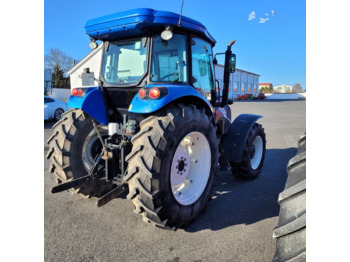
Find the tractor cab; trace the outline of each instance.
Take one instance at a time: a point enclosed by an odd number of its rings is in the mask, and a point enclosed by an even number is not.
[[[110,98],[110,107],[116,107],[121,112],[127,109],[131,112],[138,113],[150,113],[175,99],[190,99],[185,97],[183,92],[187,93],[204,106],[206,109],[217,106],[217,102],[222,100],[216,92],[212,50],[216,42],[202,23],[174,13],[144,8],[117,13],[88,21],[85,27],[87,33],[91,39],[90,45],[92,49],[96,48],[98,40],[103,41],[103,51],[101,69],[99,80]],[[158,99],[152,109],[148,102],[143,106],[144,99]],[[157,88],[155,92],[148,92],[153,88]],[[141,94],[136,95],[141,89]]]

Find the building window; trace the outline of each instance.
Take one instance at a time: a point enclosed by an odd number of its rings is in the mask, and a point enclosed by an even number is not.
[[[241,94],[244,94],[245,92],[245,83],[242,82],[241,85]]]
[[[251,93],[251,84],[249,82],[248,87],[248,93]]]
[[[257,89],[257,87],[255,83],[254,86],[254,91],[252,92],[256,93]]]
[[[233,89],[234,87],[234,92],[238,92],[238,82],[236,81],[234,81],[234,85]]]

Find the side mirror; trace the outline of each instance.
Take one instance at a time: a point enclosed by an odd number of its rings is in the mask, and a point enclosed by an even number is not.
[[[235,54],[231,54],[229,58],[229,61],[228,70],[230,73],[234,73],[236,69],[236,56]]]

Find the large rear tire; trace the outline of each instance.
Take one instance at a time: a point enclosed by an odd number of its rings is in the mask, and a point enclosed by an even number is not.
[[[216,131],[210,117],[206,115],[204,109],[200,110],[193,106],[176,105],[178,106],[171,106],[158,114],[147,118],[140,123],[140,130],[132,139],[133,146],[132,151],[126,158],[128,165],[126,180],[129,185],[129,193],[127,197],[132,200],[135,207],[135,212],[141,213],[145,222],[151,223],[158,227],[175,230],[180,227],[185,227],[201,213],[211,196],[215,176],[218,171],[218,159],[219,155],[218,148],[219,140],[216,135]]]
[[[299,262],[306,261],[306,133],[298,140],[298,151],[295,157],[290,160],[287,166],[288,177],[284,191],[280,193],[278,201],[280,206],[279,221],[273,233],[273,237],[277,239],[275,256],[273,261],[297,261]]]
[[[96,132],[93,127],[92,121],[92,117],[79,109],[72,109],[63,114],[61,120],[53,126],[53,133],[47,142],[49,145],[49,149],[46,157],[50,160],[51,164],[49,169],[51,173],[53,173],[57,179],[58,184],[62,183],[87,175],[90,168],[94,162],[94,157],[101,152],[102,145],[99,140]],[[79,187],[69,190],[73,193],[85,198],[95,197],[99,197],[113,188],[113,184],[104,180],[91,180],[91,181]],[[106,135],[106,129],[103,125],[98,125],[98,128],[102,135]]]

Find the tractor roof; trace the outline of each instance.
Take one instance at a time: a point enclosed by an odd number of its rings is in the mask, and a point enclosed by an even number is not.
[[[92,38],[96,40],[105,40],[107,41],[120,39],[140,36],[150,31],[163,31],[166,26],[172,26],[174,32],[182,31],[191,33],[205,39],[210,42],[213,47],[216,41],[209,33],[203,24],[197,21],[181,15],[181,25],[179,28],[177,25],[179,21],[179,14],[165,11],[159,11],[147,8],[140,8],[116,13],[89,20],[85,26],[86,33]]]

